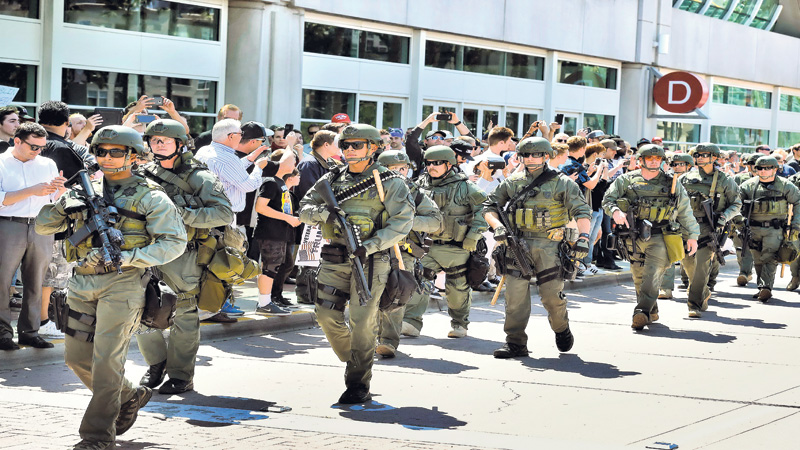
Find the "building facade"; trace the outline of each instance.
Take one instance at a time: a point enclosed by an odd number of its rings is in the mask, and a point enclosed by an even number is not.
[[[586,126],[617,134],[630,141],[657,135],[676,148],[707,140],[744,152],[761,143],[784,147],[800,141],[800,7],[797,2],[778,0],[419,0],[181,0],[177,1],[51,0],[0,0],[0,23],[20,40],[0,53],[0,83],[22,88],[15,101],[30,107],[49,99],[61,99],[78,111],[101,106],[122,107],[142,94],[169,96],[190,116],[194,133],[211,126],[215,110],[224,103],[234,103],[244,109],[245,118],[272,124],[294,123],[295,128],[326,122],[337,112],[347,112],[353,120],[381,127],[412,127],[433,111],[453,111],[476,133],[486,132],[490,124],[506,125],[521,136],[535,119],[553,120],[556,114],[564,114],[567,133]],[[651,101],[655,72],[689,71],[703,78],[709,86],[710,98],[698,114],[673,115],[661,110]]]

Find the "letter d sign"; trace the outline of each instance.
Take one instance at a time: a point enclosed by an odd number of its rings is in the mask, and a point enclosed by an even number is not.
[[[688,113],[703,106],[708,99],[709,91],[706,83],[702,78],[694,74],[686,72],[673,72],[664,76],[657,81],[653,89],[654,99],[657,105],[668,112],[677,113]]]

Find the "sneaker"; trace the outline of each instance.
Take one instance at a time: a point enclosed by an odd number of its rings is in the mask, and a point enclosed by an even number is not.
[[[595,275],[602,272],[595,264],[591,264],[587,270],[587,275],[592,276],[590,275]]]
[[[272,299],[272,303],[276,303],[279,306],[283,308],[299,308],[299,306],[288,299],[284,297],[280,296],[281,297],[273,297]]]
[[[284,316],[291,315],[291,312],[280,307],[274,303],[270,303],[268,304],[257,308],[255,312],[259,314],[275,316]]]
[[[660,290],[657,298],[660,299],[671,299],[673,298],[672,289],[662,289],[664,290]]]
[[[642,312],[637,312],[633,315],[631,328],[637,331],[640,331],[644,329],[644,327],[650,323],[650,320],[647,315]]]
[[[384,344],[379,344],[376,348],[376,353],[380,355],[384,358],[394,358],[396,354],[396,350],[394,346],[390,344],[382,343]]]
[[[89,440],[85,439],[77,443],[73,448],[73,450],[111,450],[116,448],[115,441],[107,441]]]
[[[467,335],[467,330],[466,328],[459,325],[454,325],[451,330],[448,334],[447,336],[450,338],[459,338],[466,337]]]
[[[240,316],[244,314],[244,311],[232,304],[227,300],[226,300],[221,309],[220,312],[224,313],[229,316],[235,316],[239,315]]]
[[[57,329],[55,324],[53,321],[49,321],[48,323],[40,327],[38,331],[39,335],[48,337],[49,338],[54,338],[61,339],[65,338],[65,334]]]
[[[695,308],[689,308],[688,317],[693,318],[701,318],[702,314],[701,311]]]
[[[419,337],[420,335],[420,330],[419,330],[408,322],[402,322],[401,333],[402,336],[415,337]]]
[[[503,359],[511,358],[516,357],[525,357],[529,355],[529,351],[525,345],[520,345],[512,343],[505,343],[500,349],[494,350],[493,354],[494,358]]]

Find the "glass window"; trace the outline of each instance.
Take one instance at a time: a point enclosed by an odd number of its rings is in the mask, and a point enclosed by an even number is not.
[[[0,0],[0,15],[5,15],[35,19],[39,19],[39,0]]]
[[[445,69],[458,70],[463,70],[463,47],[459,45],[441,42],[431,41],[426,41],[425,66]]]
[[[358,123],[362,123],[372,125],[373,127],[377,127],[377,107],[378,103],[375,101],[359,101],[359,110]]]
[[[771,109],[771,92],[743,88],[731,86],[719,85],[714,85],[713,91],[712,102],[740,106]]]
[[[730,6],[732,0],[707,0],[711,2],[710,5],[705,14],[707,16],[721,19],[723,17]]]
[[[430,105],[424,104],[422,108],[422,120],[426,119],[429,115],[433,113],[433,105]],[[422,130],[421,136],[424,140],[424,138],[428,132],[432,129],[432,125],[428,125]]]
[[[505,121],[505,127],[510,128],[514,132],[516,136],[521,136],[519,128],[519,113],[515,112],[506,112]]]
[[[456,133],[455,126],[452,124],[445,121],[438,121],[438,130],[445,130],[450,131],[454,136]],[[457,111],[455,107],[448,107],[440,105],[439,110],[444,113],[449,112],[453,113]]]
[[[69,23],[115,29],[205,40],[219,40],[219,31],[220,9],[216,8],[186,4],[173,1],[159,0],[122,1],[116,0],[64,0],[65,22]]]
[[[544,80],[544,58],[536,56],[512,53],[506,53],[506,60],[505,75],[513,77],[540,80]]]
[[[408,52],[410,39],[406,37],[382,33],[368,32],[361,32],[359,51],[359,57],[364,59],[390,62],[408,64]]]
[[[318,119],[328,121],[335,114],[344,112],[351,117],[355,117],[355,106],[356,108],[355,94],[351,93],[317,90],[303,89],[302,102],[302,117],[305,119]]]
[[[780,110],[783,111],[796,112],[800,112],[800,96],[789,95],[785,94],[781,94],[780,99]]]
[[[327,121],[301,121],[300,125],[303,136],[304,143],[311,144],[312,136],[308,132],[308,128],[311,126],[315,126],[320,127],[328,123]]]
[[[505,53],[482,48],[472,47],[464,47],[464,71],[471,72],[495,75],[501,75],[501,70],[505,64],[504,61]]]
[[[383,109],[382,128],[400,128],[402,123],[402,104],[397,103],[383,102]]]
[[[354,57],[358,57],[358,37],[359,31],[335,26],[305,22],[304,52],[316,53],[337,56]]]
[[[208,130],[212,129],[213,125],[216,121],[216,116],[208,116],[188,115],[187,120],[190,130],[190,134],[194,137]]]
[[[577,131],[577,117],[573,116],[565,116],[562,126],[558,132],[562,132],[567,134],[571,136],[575,135]]]
[[[32,103],[36,102],[36,75],[37,67],[30,65],[7,63],[0,63],[0,85],[20,88],[13,100],[16,103]]]
[[[478,127],[478,109],[470,109],[464,108],[461,120],[473,134],[480,138]]]
[[[486,132],[490,131],[491,127],[498,126],[499,124],[498,115],[498,111],[488,110],[484,110],[483,113],[482,129]]]
[[[525,113],[523,116],[523,134],[527,132],[530,127],[534,122],[538,120],[538,114],[534,113]]]
[[[790,132],[778,131],[778,147],[787,148],[799,143],[800,143],[800,132]]]
[[[617,69],[566,61],[559,61],[558,77],[560,83],[612,89],[616,89]]]
[[[748,147],[753,148],[759,145],[769,143],[769,130],[719,126],[711,126],[711,142],[716,143],[722,146],[734,148],[741,147]]]
[[[750,25],[752,27],[760,29],[766,29],[778,8],[779,4],[779,0],[764,0]]]
[[[752,13],[755,6],[758,2],[758,0],[739,0],[735,7],[731,16],[730,15],[729,21],[736,23],[742,24],[746,22],[749,17]]]
[[[678,142],[683,142],[696,143],[700,141],[700,125],[696,124],[677,122],[657,121],[657,136],[662,137],[665,141]]]
[[[679,9],[690,12],[697,12],[701,9],[703,5],[706,0],[683,0],[679,7]]]
[[[607,134],[613,134],[614,132],[615,116],[611,115],[593,114],[586,114],[585,112],[583,127],[589,127],[593,130],[603,130]]]

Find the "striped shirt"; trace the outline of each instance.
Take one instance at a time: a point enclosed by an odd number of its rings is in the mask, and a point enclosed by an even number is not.
[[[198,150],[195,156],[197,160],[206,164],[211,172],[217,175],[222,183],[224,191],[231,202],[233,213],[244,211],[246,193],[258,189],[262,182],[262,169],[256,165],[249,175],[246,170],[253,164],[244,157],[240,159],[236,157],[234,149],[216,142],[210,144]]]

